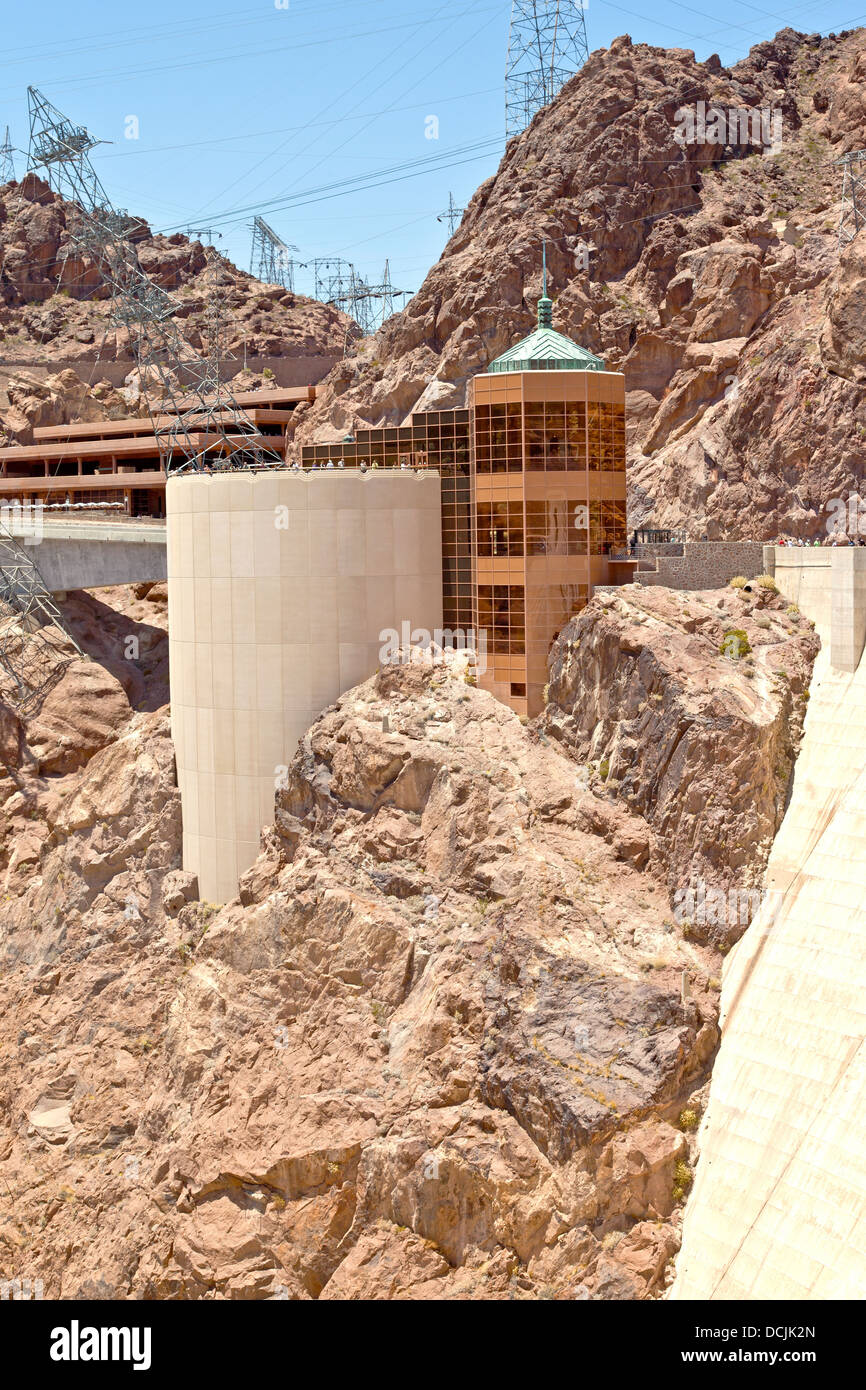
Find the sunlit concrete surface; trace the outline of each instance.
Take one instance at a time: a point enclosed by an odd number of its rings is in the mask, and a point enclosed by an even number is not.
[[[387,469],[355,474],[280,470],[272,473],[177,476],[167,484],[168,571],[171,713],[184,825],[184,866],[198,874],[200,896],[219,903],[236,896],[239,876],[258,856],[261,826],[273,822],[275,789],[301,738],[318,714],[343,692],[372,675],[380,664],[381,634],[407,621],[432,633],[442,625],[440,475]]]
[[[830,649],[830,662],[834,669],[850,673],[857,669],[866,642],[866,548],[851,546],[823,547],[789,547],[765,546],[764,551],[764,568],[774,576],[782,594],[800,607],[807,616],[825,629]]]
[[[803,743],[795,771],[790,804],[771,853],[762,911],[727,960],[722,990],[722,1042],[713,1073],[693,1193],[688,1202],[673,1299],[861,1299],[866,1297],[866,798],[866,661],[850,673],[831,666],[830,625],[840,617],[833,609],[831,550],[817,551],[798,567],[792,562],[775,570],[782,589],[815,621],[823,643],[814,672]]]
[[[46,588],[53,593],[79,589],[90,589],[132,583],[158,582],[166,579],[166,528],[158,523],[98,522],[74,521],[43,521],[41,539],[35,544],[30,543],[35,537],[20,538],[19,542],[35,562]]]

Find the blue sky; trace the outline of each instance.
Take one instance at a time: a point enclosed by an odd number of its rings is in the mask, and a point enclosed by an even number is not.
[[[94,163],[114,203],[147,218],[159,231],[211,225],[223,235],[215,244],[245,269],[250,261],[249,219],[260,210],[284,239],[299,246],[299,259],[342,255],[377,280],[388,256],[395,285],[414,292],[446,243],[448,228],[437,220],[452,191],[460,207],[496,166],[504,145],[503,83],[511,0],[270,0],[234,0],[152,0],[144,7],[97,0],[43,0],[38,8],[6,5],[0,67],[0,133],[8,121],[14,145],[27,148],[27,83],[37,86],[65,114],[109,142],[94,153]],[[694,49],[699,60],[715,51],[729,64],[784,25],[825,33],[866,23],[866,0],[835,0],[818,4],[736,0],[630,0],[624,5],[588,0],[586,15],[590,51],[628,31],[634,40]],[[378,186],[347,193],[325,187],[379,172]],[[302,270],[296,288],[309,288]],[[413,163],[429,161],[416,176]]]

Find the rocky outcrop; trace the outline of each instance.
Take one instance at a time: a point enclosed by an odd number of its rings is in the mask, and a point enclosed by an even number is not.
[[[165,708],[165,588],[160,585],[68,599],[64,614],[91,660],[71,664],[42,710],[0,720],[4,764],[0,996],[7,1059],[0,1082],[1,1276],[41,1277],[49,1298],[656,1298],[668,1287],[694,1160],[694,1138],[716,1045],[720,957],[733,937],[671,911],[671,887],[696,870],[711,883],[756,883],[782,804],[817,638],[767,588],[685,595],[633,587],[597,599],[562,633],[551,657],[550,708],[530,727],[475,685],[461,656],[389,666],[324,712],[300,745],[238,899],[222,908],[199,901],[195,877],[181,869],[180,810]],[[734,629],[743,645],[738,662],[718,651]],[[137,661],[126,662],[129,634],[140,636]],[[88,700],[83,679],[105,686]]]
[[[692,538],[762,539],[825,534],[828,501],[860,491],[866,434],[861,297],[862,234],[840,259],[837,244],[841,174],[833,159],[862,145],[862,114],[866,100],[866,31],[819,37],[785,29],[728,70],[714,56],[699,64],[689,50],[652,48],[623,37],[591,58],[522,135],[510,141],[498,171],[478,189],[453,237],[410,304],[330,374],[314,406],[301,408],[298,441],[339,437],[358,424],[398,424],[410,410],[463,405],[468,379],[531,329],[541,285],[540,246],[546,240],[556,326],[626,374],[631,523],[684,528]],[[745,109],[781,117],[781,149],[752,143],[733,113]],[[676,113],[698,107],[725,112],[725,127],[694,121],[693,138]]]
[[[7,648],[6,656],[22,676],[34,669],[45,682],[41,698],[21,712],[4,702],[17,694],[13,676],[3,668],[0,675],[0,873],[4,874],[6,909],[23,894],[24,912],[31,910],[27,893],[33,885],[34,852],[50,843],[61,803],[77,786],[83,772],[94,778],[100,766],[96,755],[105,755],[105,767],[118,767],[117,757],[107,751],[120,741],[125,751],[118,757],[121,767],[128,752],[124,740],[137,713],[152,713],[164,706],[168,691],[168,665],[165,585],[152,585],[139,597],[127,589],[103,589],[98,599],[86,593],[72,593],[62,605],[64,621],[85,655],[81,656],[57,629],[47,632],[47,645],[25,636],[23,648]],[[63,907],[63,899],[50,898],[52,910]],[[167,723],[162,718],[162,734],[167,741]],[[92,797],[95,807],[99,797],[94,789]]]
[[[823,358],[831,370],[844,379],[860,386],[866,381],[866,232],[861,231],[843,251],[838,266],[827,285],[826,314],[821,330],[820,347]]]
[[[68,368],[42,379],[27,370],[20,370],[9,377],[6,384],[6,393],[11,406],[0,417],[0,425],[11,443],[32,444],[34,428],[78,422],[91,422],[123,418],[133,413],[139,402],[134,392],[116,390],[106,381],[98,381],[94,387],[83,381],[73,369]]]
[[[0,1092],[0,1172],[9,1200],[0,1219],[0,1274],[39,1272],[47,1297],[350,1298],[656,1297],[666,1285],[690,1171],[691,1128],[679,1116],[699,1109],[716,1035],[717,954],[673,929],[666,894],[646,871],[648,830],[641,818],[581,781],[569,756],[470,683],[461,660],[386,668],[323,714],[302,743],[239,899],[220,910],[196,900],[195,884],[179,870],[179,813],[164,712],[136,711],[81,767],[53,779],[32,767],[17,793],[36,809],[28,875],[7,864],[0,993],[7,1052]],[[125,595],[112,603],[118,622],[149,600]]]
[[[19,182],[0,186],[0,358],[14,369],[51,362],[57,372],[79,363],[114,361],[133,363],[133,346],[124,333],[111,325],[107,291],[95,266],[78,255],[71,239],[72,211],[39,177],[29,173]],[[331,306],[260,282],[220,257],[221,295],[225,330],[222,348],[226,360],[261,357],[342,357],[345,343],[361,333],[351,319]],[[145,222],[137,221],[133,239],[142,269],[177,301],[176,322],[189,345],[199,351],[206,336],[207,266],[205,247],[179,233],[171,236],[153,235]],[[100,391],[88,390],[85,410],[73,417],[81,420],[99,419]],[[0,388],[5,384],[5,371],[0,372]],[[66,423],[52,418],[37,423]]]
[[[691,934],[727,950],[742,934],[755,910],[770,848],[784,812],[792,770],[802,733],[812,666],[820,642],[810,625],[772,589],[754,582],[741,589],[682,593],[633,585],[596,598],[564,628],[550,655],[549,704],[538,725],[576,758],[589,785],[605,788],[614,805],[625,805],[647,823],[650,866],[666,886]],[[699,886],[724,894],[724,911],[697,911]]]

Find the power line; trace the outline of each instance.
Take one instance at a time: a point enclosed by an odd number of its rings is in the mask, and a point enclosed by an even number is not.
[[[450,97],[431,97],[427,101],[402,107],[391,106],[377,111],[351,114],[327,120],[306,122],[301,126],[273,128],[261,131],[222,136],[195,142],[185,141],[178,144],[131,149],[101,155],[102,160],[114,158],[127,159],[134,156],[147,155],[212,146],[223,146],[235,141],[248,139],[253,140],[273,135],[297,133],[319,127],[332,127],[351,121],[376,118],[383,115],[396,114],[414,110],[428,110],[432,105],[439,106],[499,91],[499,86],[457,94]]]
[[[236,64],[238,60],[267,56],[288,51],[293,52],[312,47],[329,46],[333,44],[333,34],[327,37],[297,38],[286,44],[271,44],[263,48],[227,49],[225,44],[219,53],[209,56],[197,54],[176,62],[160,61],[140,67],[121,69],[114,67],[100,71],[67,78],[51,78],[51,87],[86,87],[97,82],[106,86],[112,80],[119,81],[157,71],[161,73],[228,63]],[[440,22],[438,17],[403,23],[392,23],[378,28],[340,35],[345,41],[352,43],[362,39],[371,38],[408,28],[414,33],[419,27]]]
[[[383,182],[399,181],[398,176],[408,177],[431,169],[452,167],[456,163],[468,162],[462,158],[455,159],[454,156],[484,157],[502,144],[501,136],[487,138],[453,150],[405,161],[399,164],[292,194],[283,195],[263,204],[237,208],[211,216],[210,221],[216,223],[239,220],[260,208],[271,211],[292,207],[308,202],[321,200],[320,195],[341,196],[348,193],[381,186]],[[182,223],[162,229],[165,234],[178,230]]]
[[[407,36],[403,38],[385,54],[381,55],[377,61],[357,78],[340,96],[343,101],[356,89],[361,88],[367,93],[367,84],[379,68],[386,67],[387,71],[392,71],[396,56],[412,41],[420,26],[416,24]],[[250,170],[235,180],[213,198],[208,206],[212,206],[233,188],[243,181],[253,172],[281,152],[289,142],[288,136],[272,153],[264,157]],[[299,151],[295,152],[294,158],[303,157],[321,136],[317,135]],[[271,182],[285,165],[273,172],[267,180],[263,180],[250,191],[257,192],[265,181]],[[432,22],[439,21],[446,7],[444,3],[432,18]],[[331,106],[325,105],[316,114],[316,120],[329,110]],[[308,176],[325,161],[321,160],[309,172]],[[381,81],[374,90],[378,91],[383,84]],[[331,159],[336,151],[332,150],[329,156]],[[338,150],[344,146],[337,146]]]
[[[234,30],[242,26],[273,22],[273,17],[267,12],[251,15],[248,9],[225,12],[213,16],[211,22],[205,23],[199,18],[175,21],[169,24],[131,28],[84,36],[65,43],[60,50],[44,44],[20,46],[14,49],[6,49],[0,67],[19,66],[25,63],[32,67],[35,62],[48,62],[57,57],[68,63],[70,57],[77,57],[90,52],[104,52],[119,48],[140,47],[145,42],[158,43],[163,40],[175,46],[188,34],[198,42],[203,34],[225,29]],[[317,0],[300,10],[301,17],[310,12],[317,18],[324,12],[353,7],[357,0],[334,0],[329,4],[322,4]],[[366,0],[365,9],[372,4],[387,4],[387,0]],[[303,0],[293,0],[292,10],[295,14]],[[116,42],[105,42],[116,37]]]

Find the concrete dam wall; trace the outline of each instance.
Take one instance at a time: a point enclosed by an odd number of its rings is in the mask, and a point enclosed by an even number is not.
[[[342,693],[372,675],[380,664],[381,634],[407,621],[432,633],[442,625],[440,475],[386,470],[349,474],[282,470],[264,474],[191,475],[171,478],[166,488],[172,738],[175,744],[183,819],[184,867],[198,874],[201,899],[222,903],[237,895],[238,878],[258,855],[261,828],[273,821],[275,790],[302,737],[319,713]]]
[[[866,1295],[866,665],[861,653],[863,549],[816,550],[776,550],[776,577],[783,592],[814,620],[823,642],[813,675],[803,745],[796,765],[788,810],[771,851],[761,912],[727,959],[722,991],[722,1040],[712,1077],[694,1189],[687,1206],[673,1299],[863,1299]]]

